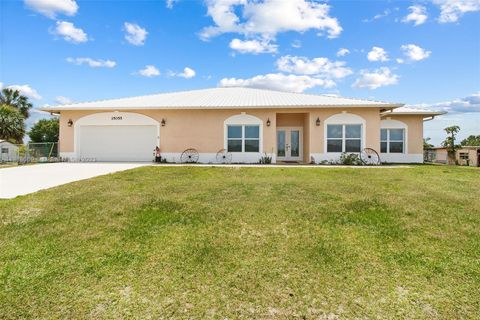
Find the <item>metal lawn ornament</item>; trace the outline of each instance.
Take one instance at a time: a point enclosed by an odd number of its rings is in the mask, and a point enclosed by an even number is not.
[[[360,156],[360,158],[362,162],[366,165],[380,165],[380,157],[379,155],[374,149],[370,148],[365,148],[361,151]]]
[[[180,159],[181,163],[197,163],[199,159],[199,154],[197,150],[192,148],[189,148],[182,152]]]

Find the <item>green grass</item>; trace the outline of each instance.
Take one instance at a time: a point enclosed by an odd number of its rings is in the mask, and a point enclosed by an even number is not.
[[[145,167],[74,183],[10,200],[0,200],[0,318],[105,318],[170,319],[216,318],[309,319],[336,318],[478,318],[480,311],[480,169],[439,166],[418,166],[411,168],[368,169],[330,168],[217,168],[156,166]]]

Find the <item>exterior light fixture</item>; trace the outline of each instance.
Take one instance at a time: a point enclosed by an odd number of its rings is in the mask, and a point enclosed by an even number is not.
[[[267,127],[270,127],[271,123],[270,119],[268,118],[266,123]]]
[[[316,122],[316,126],[320,126],[321,121],[320,121],[319,117],[317,117]]]
[[[161,121],[161,126],[164,127],[166,125],[166,121],[163,117]]]
[[[68,127],[72,127],[73,123],[72,119],[69,119],[67,123]]]

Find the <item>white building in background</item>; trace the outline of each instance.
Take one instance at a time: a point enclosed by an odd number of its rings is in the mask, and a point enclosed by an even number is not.
[[[18,161],[19,153],[19,147],[16,145],[9,142],[5,140],[0,140],[0,162],[5,162]]]

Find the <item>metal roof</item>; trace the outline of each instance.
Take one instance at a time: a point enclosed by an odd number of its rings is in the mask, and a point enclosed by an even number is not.
[[[457,147],[456,148],[457,151],[464,149],[479,150],[480,150],[480,146],[459,146]],[[443,149],[447,149],[447,147],[440,146],[436,147],[429,148],[431,149],[436,149],[434,150]]]
[[[393,115],[418,115],[433,116],[446,114],[448,112],[442,111],[436,111],[424,109],[415,108],[407,107],[400,107],[389,111],[384,112],[383,111],[382,116]]]
[[[319,95],[278,91],[261,89],[238,87],[221,87],[214,88],[149,95],[125,98],[76,103],[54,106],[46,106],[40,109],[52,112],[66,110],[94,110],[103,109],[107,110],[136,109],[220,109],[243,108],[296,108],[329,107],[372,107],[395,108],[402,106],[404,104],[367,100],[346,98],[326,95]]]

